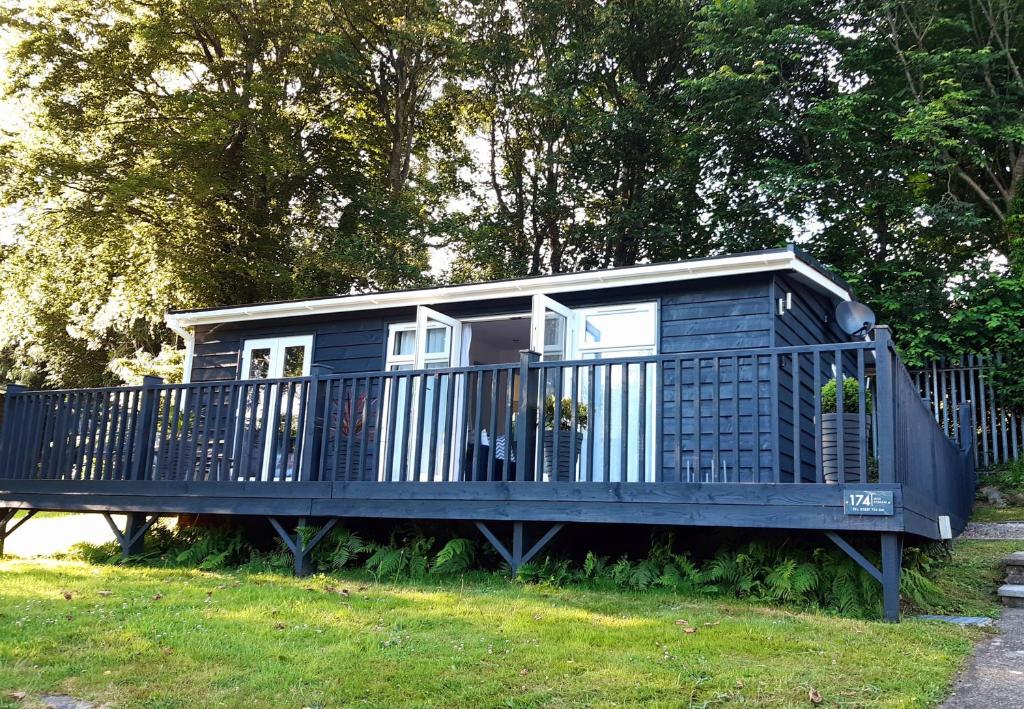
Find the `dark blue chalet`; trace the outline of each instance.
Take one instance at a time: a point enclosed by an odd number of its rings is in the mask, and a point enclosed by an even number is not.
[[[815,530],[825,533],[884,583],[887,617],[898,615],[898,577],[903,536],[939,539],[960,533],[970,509],[974,473],[969,441],[950,442],[940,431],[881,326],[869,337],[851,338],[836,326],[835,307],[853,298],[848,285],[793,247],[716,258],[421,290],[356,295],[170,313],[166,322],[189,347],[184,385],[147,379],[141,386],[67,391],[28,391],[10,385],[0,442],[0,531],[18,509],[128,512],[128,529],[116,531],[127,554],[135,550],[156,516],[189,513],[267,516],[291,549],[302,573],[310,547],[288,533],[280,519],[317,520],[324,533],[341,517],[473,520],[514,568],[538,552],[565,522],[624,523]],[[881,543],[881,571],[850,547],[841,532],[873,533]],[[524,524],[545,532],[524,547]],[[510,524],[511,545],[498,540],[499,523]]]

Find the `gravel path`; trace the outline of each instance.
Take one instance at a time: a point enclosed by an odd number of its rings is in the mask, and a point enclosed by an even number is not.
[[[955,683],[952,696],[942,705],[942,709],[1019,709],[1024,706],[1024,609],[1013,609],[1007,608],[996,625],[1000,634],[984,641],[978,646],[968,666]]]
[[[1010,540],[1024,540],[1024,522],[1002,522],[1000,523],[969,523],[960,538],[971,539]]]

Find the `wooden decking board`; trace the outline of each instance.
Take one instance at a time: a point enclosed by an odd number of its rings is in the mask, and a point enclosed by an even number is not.
[[[902,491],[898,485],[874,486],[894,492],[895,512],[893,516],[847,516],[843,511],[840,487],[804,484],[731,484],[529,483],[475,482],[438,484],[412,483],[236,483],[106,481],[102,483],[54,481],[4,481],[0,486],[0,507],[95,512],[202,513],[213,514],[414,519],[613,523],[887,532],[902,531],[933,537],[938,533],[935,522],[903,506]]]

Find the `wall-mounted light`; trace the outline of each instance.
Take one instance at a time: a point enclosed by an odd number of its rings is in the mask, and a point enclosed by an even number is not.
[[[780,297],[778,300],[778,315],[781,316],[785,314],[785,312],[792,309],[792,292],[787,292],[784,297]]]

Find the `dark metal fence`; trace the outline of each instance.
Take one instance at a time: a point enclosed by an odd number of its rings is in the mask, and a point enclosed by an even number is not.
[[[940,430],[894,350],[887,330],[880,327],[875,341],[808,346],[566,361],[541,361],[537,354],[525,353],[518,364],[335,375],[318,373],[304,378],[169,385],[149,378],[142,386],[68,391],[26,391],[13,386],[8,393],[8,417],[0,435],[0,478],[95,480],[261,481],[354,481],[442,483],[456,481],[679,483],[899,483],[930,497],[961,496],[971,474],[958,447]]]
[[[1024,451],[1024,412],[1014,410],[1003,402],[992,380],[992,373],[999,363],[999,358],[976,355],[967,355],[959,358],[943,358],[926,367],[913,369],[911,373],[921,397],[926,399],[936,422],[949,438],[958,439],[960,435],[958,411],[962,404],[969,403],[972,413],[971,420],[975,427],[975,459],[981,467],[1018,460]]]

